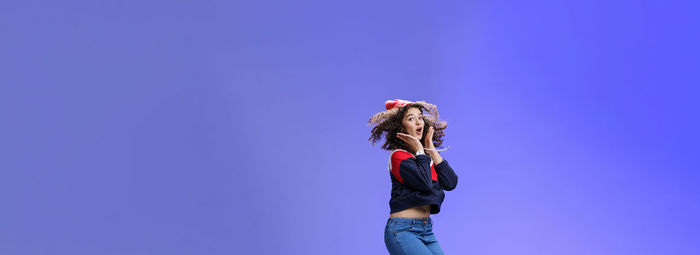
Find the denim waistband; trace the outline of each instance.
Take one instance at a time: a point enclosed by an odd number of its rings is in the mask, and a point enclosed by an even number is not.
[[[396,217],[392,218],[388,218],[387,223],[393,222],[398,223],[402,223],[414,225],[423,224],[425,225],[432,224],[432,220],[430,217],[420,218],[411,218]]]

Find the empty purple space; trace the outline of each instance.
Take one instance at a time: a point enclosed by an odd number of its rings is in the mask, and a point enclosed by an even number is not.
[[[587,2],[539,1],[9,1],[0,10],[0,254],[387,254],[383,239],[391,185],[387,169],[388,152],[370,144],[369,116],[384,110],[384,101],[396,98],[437,104],[441,119],[448,123],[444,145],[452,148],[441,153],[459,175],[458,188],[447,193],[440,213],[432,216],[436,236],[447,254],[582,254],[700,254],[700,103],[699,3],[692,1],[599,1]]]

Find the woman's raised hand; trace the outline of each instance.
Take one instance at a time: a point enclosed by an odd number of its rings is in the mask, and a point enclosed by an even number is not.
[[[418,150],[422,151],[424,150],[423,146],[421,143],[418,138],[414,137],[414,136],[399,132],[396,137],[404,141],[409,147],[413,154],[416,154]]]
[[[424,148],[429,149],[435,149],[432,139],[433,138],[434,130],[433,126],[429,126],[425,136],[425,143]]]

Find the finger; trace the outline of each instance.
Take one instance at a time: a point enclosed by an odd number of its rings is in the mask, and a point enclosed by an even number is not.
[[[403,135],[402,140],[405,142],[409,144],[414,143],[418,140],[414,137],[410,136],[404,136]],[[420,143],[419,141],[418,143]]]
[[[407,142],[403,136],[398,135],[397,138],[401,139],[402,141]]]

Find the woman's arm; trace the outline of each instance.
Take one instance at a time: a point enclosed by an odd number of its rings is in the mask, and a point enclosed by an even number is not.
[[[425,151],[427,155],[431,157],[432,158],[435,165],[436,165],[440,164],[443,160],[443,159],[437,150],[426,149]]]
[[[438,182],[440,186],[443,190],[450,191],[456,188],[458,180],[458,177],[446,160],[444,160],[439,164],[435,164],[435,169],[438,175]]]
[[[443,190],[449,191],[453,190],[456,186],[458,177],[454,171],[449,165],[447,161],[443,159],[437,150],[436,150],[432,141],[434,130],[432,126],[430,126],[426,135],[425,144],[424,148],[426,152],[432,159],[435,166],[435,169],[438,175],[438,181]]]

